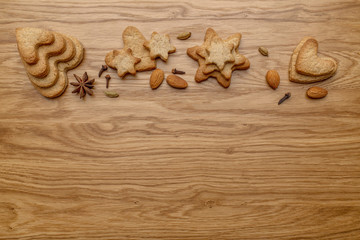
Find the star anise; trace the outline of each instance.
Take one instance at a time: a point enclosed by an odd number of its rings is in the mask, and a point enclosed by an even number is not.
[[[78,93],[80,94],[80,98],[84,98],[86,94],[93,95],[93,91],[91,90],[94,86],[93,84],[95,81],[95,79],[90,80],[89,81],[88,76],[86,71],[81,78],[75,74],[74,75],[75,79],[76,77],[77,82],[71,82],[70,84],[76,87],[75,90],[72,91],[72,93]]]

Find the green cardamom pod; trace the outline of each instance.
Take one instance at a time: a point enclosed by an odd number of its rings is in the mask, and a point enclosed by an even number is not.
[[[119,97],[119,94],[117,92],[111,91],[105,91],[104,93],[107,97],[111,98],[115,98]]]
[[[189,38],[191,36],[191,32],[184,32],[180,33],[177,37],[177,39],[181,40],[185,40]]]
[[[268,56],[268,50],[264,47],[259,47],[258,51],[264,56]]]

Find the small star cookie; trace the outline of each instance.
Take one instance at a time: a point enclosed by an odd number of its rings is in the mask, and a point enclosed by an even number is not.
[[[206,53],[207,51],[207,55],[205,58],[205,62],[207,65],[210,64],[214,64],[221,70],[223,70],[226,63],[230,62],[234,62],[235,59],[232,53],[234,46],[232,43],[230,43],[223,41],[220,37],[216,36],[211,41],[209,45],[205,47]]]
[[[226,63],[235,61],[235,56],[234,58],[233,50],[237,47],[240,42],[241,34],[234,35],[225,41],[221,39],[213,29],[207,29],[203,44],[197,51],[198,54],[205,59],[205,63],[208,65],[214,64],[220,71],[223,70]]]
[[[146,41],[144,44],[145,48],[149,49],[151,59],[155,59],[155,58],[159,57],[164,61],[166,62],[168,58],[168,54],[170,53],[174,53],[176,50],[176,48],[170,44],[170,38],[168,34],[164,34],[162,35],[156,32],[153,32],[150,41]]]
[[[222,41],[227,44],[233,44],[233,49],[230,51],[234,61],[230,61],[225,63],[223,69],[220,69],[217,64],[211,64],[206,60],[210,57],[206,48],[216,39],[221,39],[213,29],[209,28],[206,32],[203,45],[197,48],[197,54],[205,59],[206,66],[202,67],[203,71],[205,75],[209,74],[215,71],[219,71],[226,79],[230,79],[233,72],[236,66],[240,66],[244,64],[246,60],[246,58],[238,52],[238,49],[242,35],[239,33],[234,34]]]
[[[118,50],[114,50],[108,53],[105,60],[106,64],[111,67],[117,69],[117,73],[119,77],[123,77],[128,73],[135,75],[136,73],[135,65],[141,61],[141,59],[133,56],[132,54],[132,50],[130,48]]]
[[[222,72],[221,73],[226,79],[230,79],[232,74],[233,68],[234,66],[238,66],[244,64],[246,60],[246,59],[243,55],[238,52],[238,48],[240,44],[241,35],[240,33],[236,33],[226,39],[225,42],[232,43],[234,46],[234,50],[233,48],[232,53],[234,57],[234,62],[226,63],[223,70],[220,71],[220,69],[214,64],[207,65],[204,69],[204,74],[208,74],[214,71],[218,71]]]

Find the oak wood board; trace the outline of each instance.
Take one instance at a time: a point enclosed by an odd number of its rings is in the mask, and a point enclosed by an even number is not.
[[[10,1],[0,0],[0,240],[23,239],[137,239],[198,240],[202,239],[273,240],[360,240],[360,0],[293,1],[181,1],[58,1]],[[34,89],[27,77],[16,47],[15,28],[28,26],[41,27],[71,35],[79,39],[85,47],[85,57],[80,66],[68,73],[69,81],[75,81],[73,74],[81,75],[86,71],[90,77],[96,79],[95,94],[82,100],[72,92],[71,85],[59,99],[45,99]],[[150,71],[120,79],[111,68],[100,78],[96,76],[108,51],[122,48],[122,31],[128,26],[136,26],[149,39],[153,31],[168,33],[177,50],[166,63],[157,60],[158,68],[163,69],[167,77],[173,67],[186,72],[182,77],[190,84],[186,90],[173,89],[164,82],[156,91],[149,87]],[[213,78],[198,84],[193,80],[198,64],[186,55],[186,48],[201,44],[207,27],[213,27],[221,37],[225,38],[237,32],[242,34],[239,52],[248,57],[252,65],[247,71],[234,71],[231,86],[225,90]],[[313,36],[318,40],[320,55],[334,57],[339,64],[337,75],[320,83],[304,85],[288,82],[288,67],[292,51],[304,36]],[[274,91],[266,84],[265,75],[269,69],[277,69],[281,79],[279,88]],[[324,99],[312,100],[306,97],[306,90],[312,86],[321,86],[330,92]],[[104,95],[106,74],[111,74],[110,89],[119,92],[119,98],[111,99]],[[175,38],[182,31],[190,31],[193,36],[184,42]],[[287,92],[291,92],[292,97],[278,107],[277,102]],[[260,45],[269,49],[269,57],[264,57],[258,51]]]

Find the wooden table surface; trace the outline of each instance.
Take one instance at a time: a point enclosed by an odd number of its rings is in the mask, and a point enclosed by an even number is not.
[[[0,23],[0,239],[189,239],[328,240],[349,240],[360,239],[360,5],[359,0],[293,1],[115,1],[12,1],[0,0]],[[77,37],[85,45],[86,53],[82,65],[68,73],[70,82],[74,80],[73,73],[81,74],[85,71],[96,79],[95,96],[81,100],[70,91],[74,88],[70,85],[64,95],[56,99],[47,99],[38,94],[28,80],[16,48],[15,28],[25,26],[42,27]],[[169,34],[177,50],[165,64],[158,59],[158,66],[168,75],[173,67],[186,71],[184,77],[190,85],[186,90],[175,90],[165,83],[154,92],[149,86],[150,71],[120,79],[113,70],[107,71],[111,76],[110,89],[121,93],[118,99],[104,97],[105,79],[96,77],[107,51],[122,48],[121,32],[129,25],[137,26],[148,39],[153,31]],[[234,72],[231,87],[223,89],[214,79],[198,84],[193,79],[198,64],[186,55],[186,48],[201,44],[207,27],[212,27],[224,38],[239,31],[243,35],[239,50],[252,61],[250,70]],[[317,84],[329,90],[328,96],[320,100],[310,100],[305,95],[306,89],[316,84],[304,85],[289,82],[287,72],[290,55],[303,36],[314,36],[319,42],[321,54],[335,58],[340,63],[337,73],[333,78]],[[281,78],[280,87],[275,91],[267,86],[264,77],[268,69],[277,69]],[[193,36],[185,41],[176,40],[177,33],[190,30]],[[288,91],[293,96],[279,107],[276,102]],[[270,57],[263,57],[258,52],[259,45],[268,47]]]

